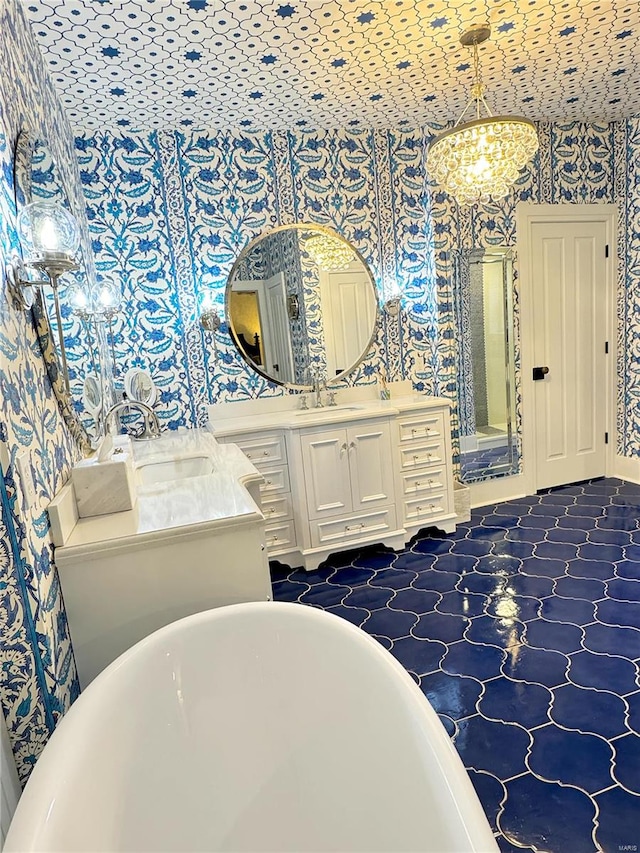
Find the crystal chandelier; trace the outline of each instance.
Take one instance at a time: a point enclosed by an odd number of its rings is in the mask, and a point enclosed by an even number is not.
[[[479,64],[478,45],[490,38],[490,27],[483,26],[470,29],[461,36],[460,41],[463,46],[472,46],[474,55],[474,81],[471,91],[471,98],[454,127],[440,134],[430,144],[427,157],[428,172],[440,185],[462,205],[488,201],[490,197],[499,198],[508,194],[520,171],[538,150],[537,132],[532,122],[520,116],[493,116],[485,99]],[[474,104],[476,119],[461,123],[466,114]],[[482,118],[482,110],[487,113]]]
[[[354,252],[347,243],[325,234],[319,234],[306,239],[304,243],[305,250],[309,253],[316,264],[323,269],[330,271],[345,269],[354,259]]]

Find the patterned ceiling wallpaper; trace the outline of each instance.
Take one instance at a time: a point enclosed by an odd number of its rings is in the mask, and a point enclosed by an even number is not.
[[[378,127],[421,126],[430,122],[446,123],[457,118],[466,104],[472,76],[472,52],[459,44],[459,35],[472,24],[491,22],[493,39],[481,48],[481,63],[493,112],[519,113],[540,121],[610,121],[640,113],[640,65],[637,61],[637,43],[640,36],[640,5],[626,0],[432,0],[238,0],[87,0],[83,3],[64,0],[22,0],[72,125],[87,128],[205,128]]]

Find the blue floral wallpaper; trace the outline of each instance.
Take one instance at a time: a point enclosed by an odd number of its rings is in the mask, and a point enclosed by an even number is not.
[[[0,632],[0,697],[21,779],[25,781],[51,731],[77,695],[79,689],[57,571],[53,563],[48,521],[43,508],[64,483],[77,452],[61,417],[44,368],[30,313],[14,309],[5,290],[5,263],[18,248],[13,179],[13,151],[19,130],[27,124],[49,141],[65,181],[72,190],[72,206],[82,219],[83,205],[71,132],[19,4],[7,1],[0,4],[0,248],[0,390],[3,402],[0,418],[0,441],[9,463],[0,480]],[[27,503],[15,467],[17,454],[27,451],[37,498],[36,505]]]
[[[225,334],[217,333],[217,357],[197,322],[198,306],[206,292],[222,308],[226,277],[241,247],[279,223],[314,222],[332,227],[352,242],[369,263],[382,301],[401,292],[405,309],[399,322],[382,317],[375,347],[350,382],[373,382],[381,368],[393,379],[410,378],[417,389],[456,399],[455,311],[450,285],[451,250],[460,246],[516,245],[515,208],[518,201],[557,203],[617,202],[620,209],[620,323],[619,453],[640,455],[636,354],[632,319],[638,297],[638,190],[634,172],[639,156],[638,121],[613,124],[540,125],[541,150],[507,199],[478,208],[458,208],[445,194],[429,184],[424,171],[426,148],[436,126],[420,130],[306,129],[284,132],[152,132],[145,134],[81,133],[76,140],[97,265],[121,275],[129,297],[116,339],[116,358],[121,373],[133,364],[148,367],[161,390],[160,415],[168,426],[203,424],[206,404],[281,392],[245,368]]]

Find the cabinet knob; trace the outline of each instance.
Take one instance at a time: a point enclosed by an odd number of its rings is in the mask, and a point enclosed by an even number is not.
[[[268,453],[270,452],[266,450],[263,452],[263,456],[267,457],[271,454]]]
[[[349,448],[352,449],[357,449],[357,442],[353,441],[351,441],[349,445]]]
[[[272,481],[270,480],[265,480],[265,485],[269,486],[272,485]]]
[[[347,443],[345,442],[343,442],[341,446],[340,451],[341,453],[347,451],[348,447]]]

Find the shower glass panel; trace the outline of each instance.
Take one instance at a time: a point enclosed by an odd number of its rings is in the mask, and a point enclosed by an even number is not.
[[[513,327],[513,264],[512,249],[495,247],[488,249],[463,249],[453,253],[453,279],[457,348],[458,404],[460,427],[460,479],[467,483],[516,473],[518,465],[515,427]]]

